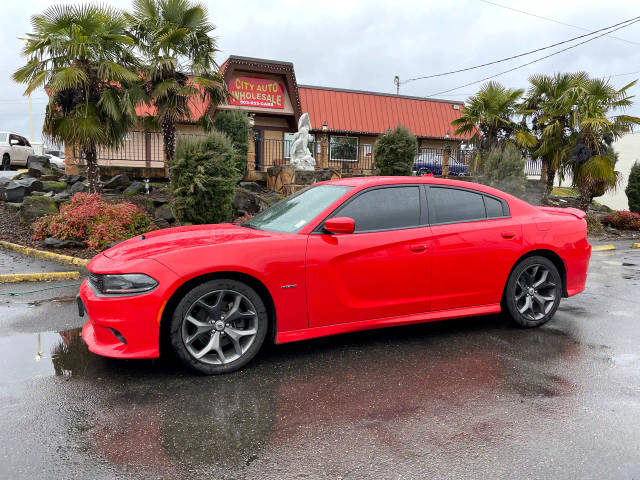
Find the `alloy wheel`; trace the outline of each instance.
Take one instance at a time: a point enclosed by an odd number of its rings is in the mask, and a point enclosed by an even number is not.
[[[515,306],[519,313],[529,320],[539,320],[545,317],[552,309],[556,300],[556,284],[552,273],[546,266],[539,264],[534,264],[524,269],[516,281],[515,292]]]
[[[193,358],[204,363],[216,365],[226,364],[234,361],[241,357],[251,346],[256,338],[258,327],[258,316],[256,308],[250,300],[241,293],[231,290],[217,290],[204,295],[194,302],[187,311],[182,321],[182,341],[186,349]]]

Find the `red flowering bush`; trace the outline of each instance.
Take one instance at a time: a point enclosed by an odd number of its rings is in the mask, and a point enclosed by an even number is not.
[[[640,214],[623,210],[615,211],[608,214],[602,219],[602,223],[609,225],[615,228],[627,230],[640,230]]]
[[[59,214],[45,216],[36,220],[33,225],[33,239],[40,239],[54,237],[59,239],[85,241],[90,249],[99,250],[114,241],[124,239],[155,229],[149,218],[143,210],[132,203],[126,202],[111,204],[104,202],[99,194],[76,193],[70,203],[61,207]]]

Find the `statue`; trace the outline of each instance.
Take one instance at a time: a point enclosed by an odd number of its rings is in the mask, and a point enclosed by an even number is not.
[[[298,124],[298,132],[294,134],[290,150],[290,163],[300,170],[314,170],[316,163],[308,148],[309,138],[309,133],[312,127],[310,122],[308,113],[304,113],[300,118]]]

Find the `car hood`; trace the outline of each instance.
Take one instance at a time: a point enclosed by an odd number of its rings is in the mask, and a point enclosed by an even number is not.
[[[171,228],[153,231],[130,239],[116,245],[104,251],[104,256],[117,261],[124,261],[155,257],[176,249],[186,249],[203,246],[208,246],[226,243],[241,242],[269,237],[277,234],[252,229],[232,224],[217,224],[215,225],[197,225]]]

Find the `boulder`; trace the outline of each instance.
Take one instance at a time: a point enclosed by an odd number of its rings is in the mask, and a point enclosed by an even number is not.
[[[61,175],[49,174],[45,174],[47,175],[42,175],[39,179],[42,181],[56,181],[60,179],[61,177]]]
[[[127,186],[123,192],[126,195],[136,195],[145,192],[145,187],[143,182],[135,181],[128,186]]]
[[[48,194],[49,193],[53,193],[51,192],[33,191],[28,194],[31,196],[44,196]]]
[[[155,207],[158,207],[165,204],[169,203],[169,198],[167,197],[154,197],[153,199],[153,203]]]
[[[75,195],[76,193],[85,192],[87,191],[88,187],[87,185],[80,181],[76,181],[78,182],[73,183],[70,189],[70,193],[71,195]]]
[[[10,202],[19,203],[23,201],[25,194],[25,186],[21,185],[14,181],[10,181],[10,182],[1,187],[0,188],[0,195],[5,202]]]
[[[254,215],[267,208],[272,204],[266,197],[246,189],[237,187],[235,193],[232,205],[236,213],[244,212],[250,215]]]
[[[62,192],[62,191],[66,190],[67,186],[67,184],[63,182],[55,181],[46,181],[42,182],[42,191],[52,191],[56,193]]]
[[[33,177],[28,176],[20,179],[15,182],[25,187],[25,195],[29,195],[35,191],[43,191],[43,182],[38,179]]]
[[[23,223],[31,223],[38,218],[45,215],[55,214],[58,213],[58,208],[53,198],[42,196],[25,196],[20,211],[20,218]]]
[[[63,202],[68,200],[71,198],[71,194],[68,192],[62,192],[55,194],[53,197],[54,201],[59,202]]]
[[[120,189],[124,189],[132,183],[126,174],[120,174],[113,177],[105,183],[104,182],[103,188],[108,190],[109,189],[113,189],[115,190]]]
[[[76,174],[69,174],[64,176],[64,182],[70,185],[72,185],[76,183],[77,182],[81,182],[87,180],[84,176]]]
[[[243,181],[238,184],[238,186],[242,188],[253,192],[258,193],[262,192],[264,189],[257,182],[253,182]]]
[[[27,160],[28,170],[29,176],[35,177],[39,177],[44,174],[48,173],[50,170],[50,162],[47,156],[34,155],[30,155]]]
[[[20,209],[22,204],[20,203],[7,202],[4,204],[7,209],[15,213],[19,213]]]
[[[155,218],[163,220],[170,224],[175,222],[176,219],[170,205],[168,204],[164,204],[157,208],[156,209],[154,215]]]
[[[81,241],[71,240],[65,240],[49,237],[43,241],[43,245],[50,248],[86,248],[86,243]]]

